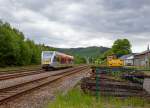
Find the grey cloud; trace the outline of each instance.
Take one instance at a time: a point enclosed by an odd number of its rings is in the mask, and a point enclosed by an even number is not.
[[[0,19],[10,22],[13,26],[18,28],[25,33],[26,37],[30,38],[34,40],[38,43],[44,43],[48,45],[59,46],[74,47],[78,46],[87,45],[87,41],[83,44],[83,40],[89,41],[90,40],[94,42],[97,39],[101,39],[112,40],[112,41],[118,38],[127,38],[131,40],[133,44],[137,46],[139,42],[143,46],[150,41],[150,19],[149,21],[150,15],[150,0],[0,0]],[[98,43],[101,45],[102,42]],[[67,38],[70,36],[72,38]],[[97,45],[97,43],[94,44]]]
[[[130,9],[128,10],[132,9],[135,10],[139,10],[140,9],[144,7],[142,6],[147,6],[148,5],[149,7],[150,1],[148,0],[124,0],[126,1],[122,0],[103,0],[103,5],[105,9],[112,10],[118,10],[119,11],[125,9]]]
[[[25,8],[30,9],[34,11],[39,11],[44,8],[48,6],[49,5],[51,5],[50,0],[12,0],[13,4],[13,5],[17,6],[21,8]]]

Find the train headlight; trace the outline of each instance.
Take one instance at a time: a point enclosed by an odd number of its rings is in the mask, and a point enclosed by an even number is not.
[[[50,61],[48,59],[47,61],[43,61],[43,64],[50,64]]]

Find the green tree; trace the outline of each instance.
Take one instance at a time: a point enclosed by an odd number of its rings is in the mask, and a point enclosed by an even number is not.
[[[112,47],[112,52],[118,56],[121,57],[119,56],[125,55],[131,53],[132,53],[131,46],[131,45],[128,39],[119,39],[115,41]]]
[[[23,33],[16,29],[11,27],[9,23],[4,23],[4,22],[0,20],[0,66],[7,66],[26,65],[35,64],[39,64],[41,60],[41,52],[44,50],[54,50],[56,49],[43,45],[39,45],[34,43],[32,40],[26,39],[25,38]]]
[[[32,48],[31,50],[30,47],[27,42],[23,42],[20,46],[21,50],[20,55],[21,55],[19,64],[22,65],[27,65],[31,64],[31,60],[32,54],[31,55],[32,50],[31,52]]]
[[[103,53],[100,57],[100,58],[102,61],[106,59],[108,58],[106,57],[113,54],[113,53],[112,49],[109,49],[109,50]]]
[[[125,55],[133,52],[131,50],[131,45],[129,41],[130,40],[124,39],[119,39],[117,40],[113,43],[113,44],[112,48],[108,50],[98,57],[96,58],[101,61],[101,62],[106,61],[107,57],[108,56],[114,54],[115,54],[119,57],[123,55]]]
[[[86,59],[83,57],[79,56],[75,56],[75,58],[74,63],[77,64],[85,64],[86,63]]]
[[[7,23],[3,23],[5,24],[1,24],[0,27],[0,59],[2,63],[0,63],[2,65],[16,65],[18,61],[20,51],[19,44],[19,38],[16,33],[12,30],[11,26]]]

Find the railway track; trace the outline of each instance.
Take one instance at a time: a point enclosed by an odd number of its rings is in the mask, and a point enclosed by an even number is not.
[[[41,69],[38,70],[30,70],[29,72],[29,70],[22,72],[18,72],[5,74],[0,74],[0,81],[5,80],[11,79],[14,78],[22,77],[36,74],[39,74],[46,71],[43,70]]]
[[[48,72],[50,71],[44,71],[43,69],[39,68],[36,69],[32,70],[34,69],[30,70],[31,69],[20,70],[14,71],[16,72],[7,73],[3,72],[5,73],[0,73],[0,81],[5,80],[11,79],[14,78],[22,77],[32,75],[44,73]],[[56,71],[59,70],[61,70],[61,67],[60,69],[56,69]],[[54,71],[53,69],[52,73]],[[65,69],[64,67],[63,69]],[[70,66],[70,68],[71,68],[71,67]],[[67,69],[67,68],[66,67],[66,69]]]
[[[8,70],[0,71],[0,75],[11,74],[19,73],[24,72],[31,71],[40,70],[42,68],[39,66],[37,67],[28,69],[26,68],[14,69]]]
[[[88,66],[83,66],[79,67],[77,69],[77,67],[72,69],[72,68],[67,70],[59,71],[58,73],[49,75],[49,76],[44,77],[37,79],[27,82],[23,82],[19,84],[4,88],[0,89],[0,104],[6,103],[7,102],[12,99],[17,98],[15,97],[20,96],[27,93],[40,88],[41,87],[51,83],[53,83],[58,80],[64,77],[75,74],[75,73],[82,72],[89,70],[87,67]]]

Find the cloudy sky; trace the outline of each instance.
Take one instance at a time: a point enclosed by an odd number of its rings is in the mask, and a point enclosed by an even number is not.
[[[38,43],[43,43],[50,46],[59,47],[63,47],[67,48],[74,47],[99,46],[111,47],[113,41],[119,38],[126,38],[130,40],[132,44],[132,48],[134,52],[138,52],[146,50],[148,43],[150,43],[150,0],[0,0],[0,19],[9,22],[12,26],[17,28],[21,31],[23,31],[26,37],[31,39]]]

